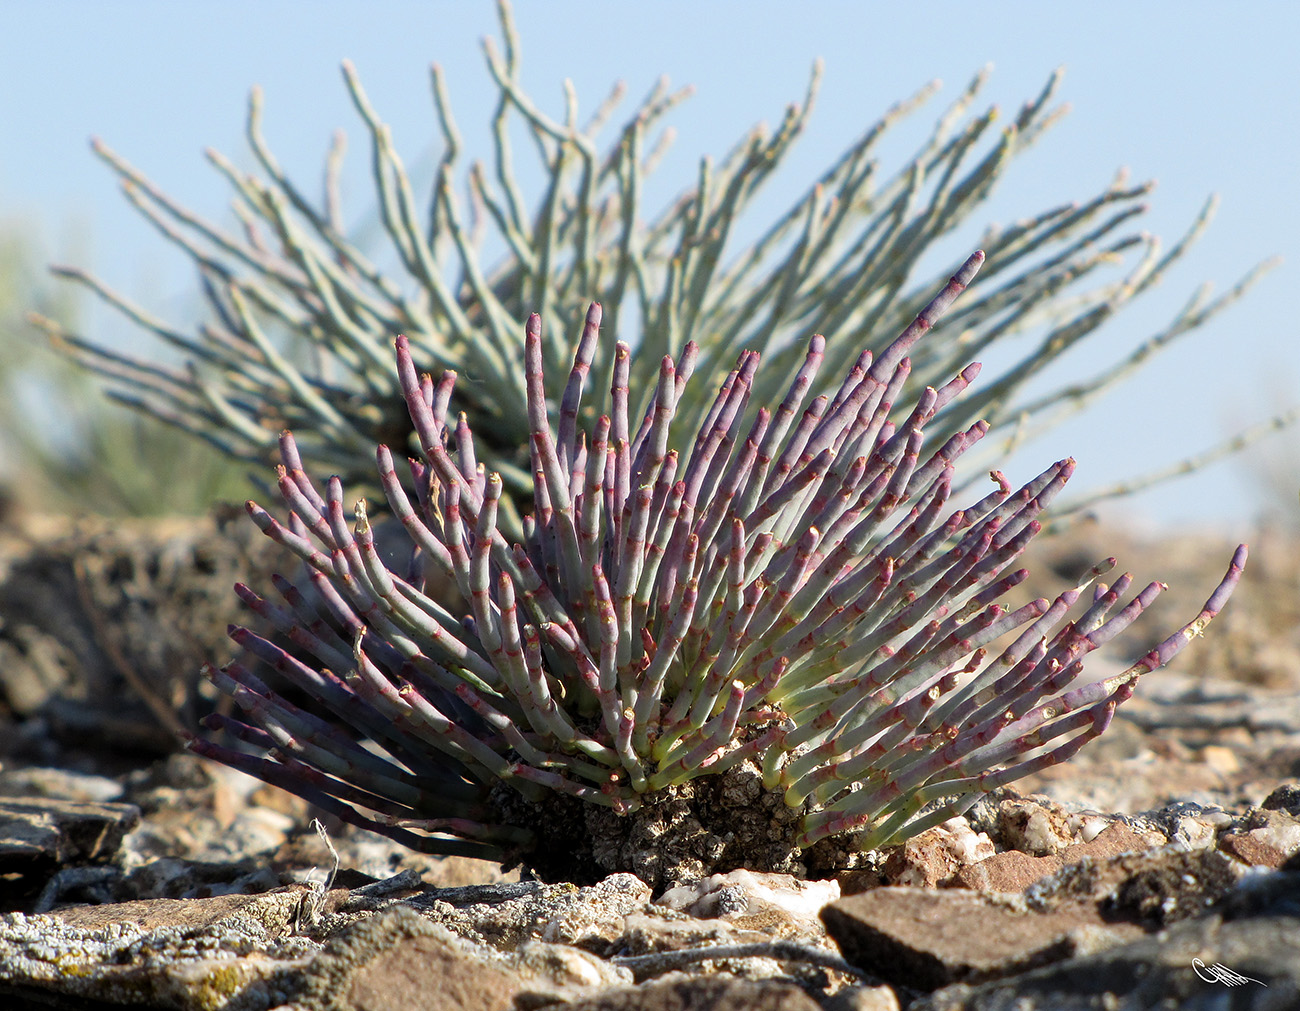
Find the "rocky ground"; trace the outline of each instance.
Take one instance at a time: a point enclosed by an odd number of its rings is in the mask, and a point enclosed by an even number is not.
[[[174,750],[174,733],[217,705],[193,677],[199,660],[226,656],[224,625],[240,617],[229,584],[280,563],[243,520],[118,526],[16,518],[0,527],[0,996],[3,1007],[106,1008],[129,1004],[173,1008],[691,1009],[1290,1008],[1300,1006],[1300,563],[1294,539],[1274,530],[1256,536],[1246,577],[1225,615],[1168,671],[1149,676],[1104,737],[1071,761],[983,801],[968,814],[881,855],[874,866],[815,883],[737,871],[656,894],[629,874],[583,888],[517,879],[488,864],[415,855],[379,837],[333,824],[312,828],[312,812],[294,798]],[[1141,579],[1162,577],[1172,585],[1164,606],[1133,629],[1126,655],[1135,655],[1195,613],[1226,565],[1231,546],[1210,537],[1144,544],[1085,528],[1040,550],[1032,593],[1052,592],[1098,558],[1113,553]],[[1102,655],[1091,671],[1124,661]]]

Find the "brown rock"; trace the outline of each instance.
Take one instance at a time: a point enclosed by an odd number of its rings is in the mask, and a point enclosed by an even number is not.
[[[352,1011],[396,1011],[417,1007],[431,1011],[501,1011],[512,1006],[513,997],[523,988],[525,982],[499,959],[489,960],[477,949],[407,908],[398,907],[360,922],[329,942],[321,956],[317,958],[300,1002],[307,1006]]]
[[[1219,841],[1220,849],[1251,866],[1280,869],[1286,861],[1287,855],[1274,846],[1255,837],[1250,833],[1226,833]]]
[[[1241,763],[1236,753],[1231,749],[1222,745],[1214,744],[1205,746],[1201,750],[1201,760],[1213,770],[1224,776],[1231,776],[1241,770]]]
[[[1058,856],[1038,857],[1025,853],[1013,850],[1000,853],[977,864],[962,869],[956,878],[962,886],[985,892],[1019,892],[1033,883],[1058,871],[1064,866],[1064,860]]]
[[[1021,901],[954,890],[937,891],[905,887],[888,887],[846,898],[823,909],[822,919],[848,961],[892,984],[930,990],[955,982],[988,980],[1032,968],[1076,953],[1085,935],[1089,949],[1104,945],[1095,935],[1108,928],[1095,908],[1083,903],[1048,912],[1033,912]],[[1114,941],[1139,933],[1134,927],[1113,928]]]
[[[959,868],[958,860],[938,837],[936,829],[930,829],[907,841],[892,851],[884,863],[884,872],[890,881],[903,885],[919,887],[937,887],[954,879]]]
[[[1300,819],[1284,810],[1266,809],[1251,812],[1236,831],[1223,834],[1219,840],[1219,848],[1249,865],[1276,869],[1282,867],[1291,855],[1300,851]]]
[[[1090,842],[1073,844],[1051,856],[1033,856],[1017,851],[1004,852],[958,871],[957,878],[964,886],[984,891],[1017,892],[1070,864],[1077,863],[1085,857],[1102,860],[1127,852],[1149,850],[1152,843],[1121,822],[1114,822]]]
[[[1083,1009],[1226,1008],[1271,1011],[1300,1007],[1300,920],[1294,914],[1299,878],[1294,874],[1262,874],[1249,889],[1236,890],[1222,910],[1192,918],[1134,942],[1078,957],[1016,977],[975,986],[957,984],[911,1004],[909,1011],[1079,1011]]]
[[[917,835],[891,850],[881,867],[888,883],[914,886],[935,887],[956,883],[958,869],[978,863],[995,854],[994,844],[986,833],[974,831],[965,817],[958,816]],[[865,889],[857,888],[844,891],[848,894]]]
[[[444,1009],[460,1011],[499,1011],[510,1006],[514,997],[524,986],[517,974],[496,966],[483,964],[460,950],[445,938],[422,936],[407,939],[378,954],[359,969],[348,985],[341,1006],[363,1011],[404,1011],[416,1007],[433,1011]]]

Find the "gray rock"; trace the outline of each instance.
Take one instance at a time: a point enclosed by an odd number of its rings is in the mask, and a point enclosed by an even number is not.
[[[544,941],[606,949],[623,934],[627,914],[645,909],[651,897],[650,887],[631,874],[619,872],[593,886],[581,889],[561,901],[559,910],[544,920],[539,935]]]
[[[116,853],[124,836],[139,823],[140,810],[132,805],[60,800],[51,798],[0,798],[0,869],[9,874],[22,863],[50,860],[60,864],[109,859]]]
[[[1271,792],[1261,805],[1264,810],[1282,810],[1292,814],[1300,814],[1300,783],[1284,783]]]
[[[616,874],[593,886],[582,888],[567,884],[550,885],[534,882],[494,885],[479,889],[434,889],[402,901],[461,936],[497,948],[512,949],[527,940],[543,939],[568,943],[589,943],[596,947],[623,934],[623,917],[646,907],[651,893],[648,887],[631,874]]]
[[[123,796],[123,785],[116,780],[105,776],[78,773],[64,769],[37,767],[6,769],[0,773],[0,797],[39,797],[88,802],[117,802]]]
[[[104,864],[116,855],[125,836],[140,822],[140,810],[131,805],[62,800],[50,798],[0,798],[0,901],[12,909],[14,901],[38,896],[52,877],[67,869],[78,870],[81,864]]]
[[[25,996],[53,1006],[81,1006],[72,999],[100,1001],[109,1004],[138,1004],[189,1011],[220,1007],[229,1011],[250,1011],[274,1006],[288,998],[286,979],[296,967],[305,966],[314,945],[286,935],[302,896],[302,890],[257,897],[225,897],[209,900],[164,900],[113,907],[84,907],[59,914],[29,917],[13,913],[0,917],[0,992]]]
[[[531,941],[509,955],[469,942],[410,908],[398,906],[360,920],[338,932],[324,947],[292,934],[301,921],[310,890],[300,887],[262,896],[225,896],[202,900],[164,900],[64,909],[53,915],[28,917],[15,913],[0,919],[0,990],[8,983],[9,993],[44,994],[47,1002],[74,998],[175,1008],[261,1009],[290,1001],[313,1010],[411,1007],[501,1010],[517,998],[540,1006],[631,983],[632,974],[576,947]]]
[[[787,874],[756,872],[740,869],[716,875],[695,882],[676,886],[663,893],[658,900],[659,905],[702,919],[724,918],[756,927],[761,921],[771,925],[785,924],[791,933],[806,932],[810,927],[816,930],[818,913],[824,906],[840,897],[840,885],[836,880],[810,881],[796,878]]]
[[[758,982],[715,976],[705,977],[661,979],[638,988],[613,991],[566,1005],[564,1011],[819,1011],[819,1004],[795,985],[777,982]]]
[[[415,1007],[435,1011],[495,1011],[518,1006],[539,1006],[569,1000],[587,993],[629,983],[632,975],[575,948],[534,943],[510,957],[467,941],[409,908],[399,906],[353,925],[331,941],[303,975],[297,1005],[317,1011],[403,1011]]]

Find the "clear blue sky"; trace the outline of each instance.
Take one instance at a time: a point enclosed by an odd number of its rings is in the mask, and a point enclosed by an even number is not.
[[[677,153],[660,171],[663,199],[691,180],[700,153],[722,154],[757,119],[777,120],[788,102],[802,95],[813,58],[825,58],[826,78],[812,126],[763,206],[779,208],[888,105],[935,77],[946,89],[890,151],[901,157],[973,72],[988,62],[996,69],[985,98],[1010,111],[1039,90],[1055,66],[1068,68],[1062,96],[1074,110],[1037,148],[1020,158],[988,207],[988,219],[1005,221],[1097,192],[1120,166],[1160,182],[1145,227],[1173,242],[1212,191],[1223,197],[1219,217],[1199,246],[1150,297],[1120,314],[1090,346],[1098,367],[1161,327],[1203,279],[1227,286],[1266,255],[1281,254],[1286,260],[1251,296],[1089,412],[1046,438],[1029,455],[1041,464],[1069,453],[1081,461],[1075,488],[1106,483],[1190,453],[1300,400],[1300,328],[1291,296],[1300,281],[1300,201],[1296,189],[1300,118],[1300,4],[1179,2],[1059,4],[849,3],[517,0],[525,83],[547,110],[561,111],[561,80],[571,77],[588,111],[618,77],[639,97],[662,74],[699,90],[676,115]],[[290,174],[310,185],[318,175],[332,129],[344,125],[352,140],[351,211],[365,207],[364,137],[339,79],[339,60],[350,57],[409,163],[430,149],[433,131],[427,64],[441,62],[469,147],[486,152],[484,130],[491,93],[478,40],[497,31],[494,6],[486,2],[194,2],[0,2],[0,218],[23,218],[40,232],[50,258],[72,259],[180,323],[195,314],[189,265],[131,211],[86,143],[96,134],[201,214],[221,218],[228,193],[201,156],[208,145],[243,159],[242,127],[247,89],[256,82],[266,88],[266,134]],[[1213,521],[1241,528],[1255,507],[1242,464],[1221,464],[1212,471],[1146,494],[1127,506],[1158,522]],[[90,326],[105,340],[127,340],[131,330],[108,315],[94,314]]]

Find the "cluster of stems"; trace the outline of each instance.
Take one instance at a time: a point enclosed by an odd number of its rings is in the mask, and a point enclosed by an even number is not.
[[[1132,579],[1096,582],[1115,562],[1100,563],[1080,587],[1014,607],[1002,601],[1028,573],[1014,566],[1075,467],[1060,460],[1017,491],[996,471],[990,492],[966,508],[949,508],[957,459],[988,434],[984,420],[927,439],[979,372],[975,364],[901,403],[925,334],[970,282],[984,259],[976,252],[879,356],[864,350],[826,394],[813,395],[827,342],[813,336],[784,395],[771,407],[752,404],[760,355],[742,351],[701,420],[675,432],[700,349],[661,359],[651,402],[635,414],[628,403],[632,349],[616,342],[600,415],[583,402],[600,341],[601,305],[589,306],[553,424],[547,408],[542,320],[530,315],[522,341],[533,508],[516,543],[499,529],[503,479],[480,462],[467,416],[448,414],[456,373],[419,374],[408,339],[396,339],[397,372],[420,452],[401,473],[389,447],[377,448],[379,486],[412,547],[397,561],[360,501],[350,522],[339,477],[320,490],[308,477],[292,434],[282,434],[279,488],[289,512],[285,523],[250,501],[249,512],[263,531],[303,559],[311,587],[276,578],[281,604],[239,587],[241,598],[285,638],[277,643],[239,627],[231,631],[246,656],[206,674],[238,703],[248,722],[217,715],[209,720],[262,755],[194,738],[193,749],[285,787],[346,819],[427,850],[493,855],[534,844],[528,826],[502,823],[491,790],[503,783],[537,804],[557,792],[628,814],[655,792],[750,761],[803,817],[797,845],[852,832],[866,848],[897,841],[961,810],[984,792],[1068,757],[1104,730],[1141,675],[1170,660],[1221,608],[1245,564],[1244,545],[1198,617],[1118,676],[1090,683],[1081,680],[1083,657],[1124,630],[1164,587],[1154,582],[1121,604]],[[267,684],[249,658],[272,669],[309,703],[301,706]]]

